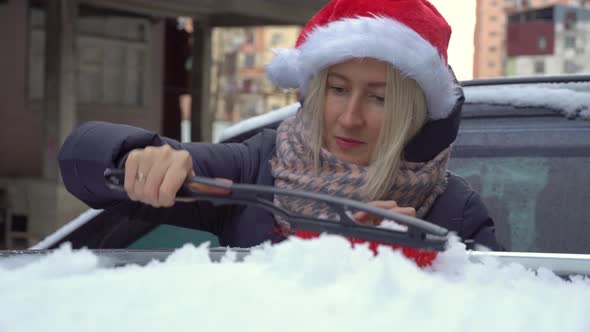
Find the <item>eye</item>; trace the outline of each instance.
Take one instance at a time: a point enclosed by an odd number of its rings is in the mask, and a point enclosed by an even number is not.
[[[343,87],[339,86],[329,86],[329,90],[338,95],[342,95],[346,93],[347,91],[347,89]]]
[[[385,99],[384,98],[384,97],[376,95],[370,95],[369,98],[375,101],[380,104],[384,104]]]

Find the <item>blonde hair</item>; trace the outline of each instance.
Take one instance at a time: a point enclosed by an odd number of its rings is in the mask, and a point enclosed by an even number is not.
[[[408,141],[417,134],[427,120],[427,110],[425,97],[421,89],[415,80],[403,76],[401,72],[388,63],[384,106],[385,110],[384,124],[381,129],[377,143],[373,151],[368,169],[367,180],[362,191],[364,200],[392,199],[387,196],[398,174],[404,148]],[[310,156],[316,171],[320,166],[320,151],[323,145],[323,117],[328,69],[324,69],[310,80],[305,102],[304,110],[305,118],[310,121]]]

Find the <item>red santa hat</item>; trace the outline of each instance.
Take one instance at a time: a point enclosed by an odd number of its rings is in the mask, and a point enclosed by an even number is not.
[[[304,95],[310,79],[321,70],[332,65],[354,58],[373,58],[390,63],[405,75],[417,81],[425,94],[430,119],[434,120],[447,117],[456,101],[456,83],[447,63],[447,49],[451,33],[450,26],[434,6],[425,0],[332,0],[307,23],[299,37],[294,48],[286,49],[274,49],[275,57],[266,67],[267,73],[273,83],[282,88],[299,88]]]

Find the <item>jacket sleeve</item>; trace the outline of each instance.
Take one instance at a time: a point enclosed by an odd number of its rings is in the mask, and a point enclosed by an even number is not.
[[[472,240],[475,246],[482,245],[494,251],[501,251],[505,250],[497,241],[495,233],[495,226],[494,222],[490,216],[486,207],[478,194],[474,190],[472,192],[467,200],[463,210],[463,234],[465,239]]]
[[[125,125],[100,122],[87,122],[74,130],[68,137],[59,151],[59,164],[63,181],[68,191],[91,207],[97,209],[109,209],[150,222],[162,224],[166,223],[183,227],[205,230],[218,235],[223,227],[223,221],[231,209],[224,207],[215,207],[208,202],[188,203],[179,203],[169,208],[156,208],[129,200],[125,193],[112,191],[106,186],[103,174],[106,168],[115,168],[123,164],[128,153],[134,149],[167,144],[174,148],[187,150],[191,154],[196,174],[202,176],[227,178],[235,182],[242,182],[257,171],[260,146],[262,142],[262,135],[258,135],[244,143],[221,144],[193,143],[184,144],[143,129]]]

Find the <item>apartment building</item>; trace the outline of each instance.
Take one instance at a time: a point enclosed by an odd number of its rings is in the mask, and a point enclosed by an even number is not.
[[[507,27],[508,34],[507,41],[505,75],[512,76],[548,75],[590,73],[590,8],[557,5],[550,7],[520,12],[509,15]]]
[[[220,28],[213,31],[213,68],[211,88],[216,119],[234,122],[242,119],[261,114],[297,101],[296,91],[282,91],[273,86],[267,77],[264,66],[274,57],[271,49],[293,47],[301,30],[301,26],[259,26],[257,27],[233,28]]]
[[[505,76],[506,56],[507,15],[515,12],[546,7],[559,4],[563,5],[582,6],[588,6],[590,1],[586,0],[476,0],[476,25],[474,35],[474,57],[473,78],[488,78]]]
[[[274,57],[273,48],[289,48],[294,45],[302,29],[302,25],[287,25],[285,26],[261,26],[230,28],[226,27],[213,29],[211,46],[212,60],[210,70],[210,88],[211,96],[209,105],[212,112],[212,141],[217,141],[223,129],[238,121],[283,107],[298,101],[298,92],[294,90],[282,90],[273,85],[266,75],[265,66]],[[181,95],[182,123],[181,137],[183,141],[190,141],[191,133],[191,121],[190,112],[192,100],[189,94]]]

